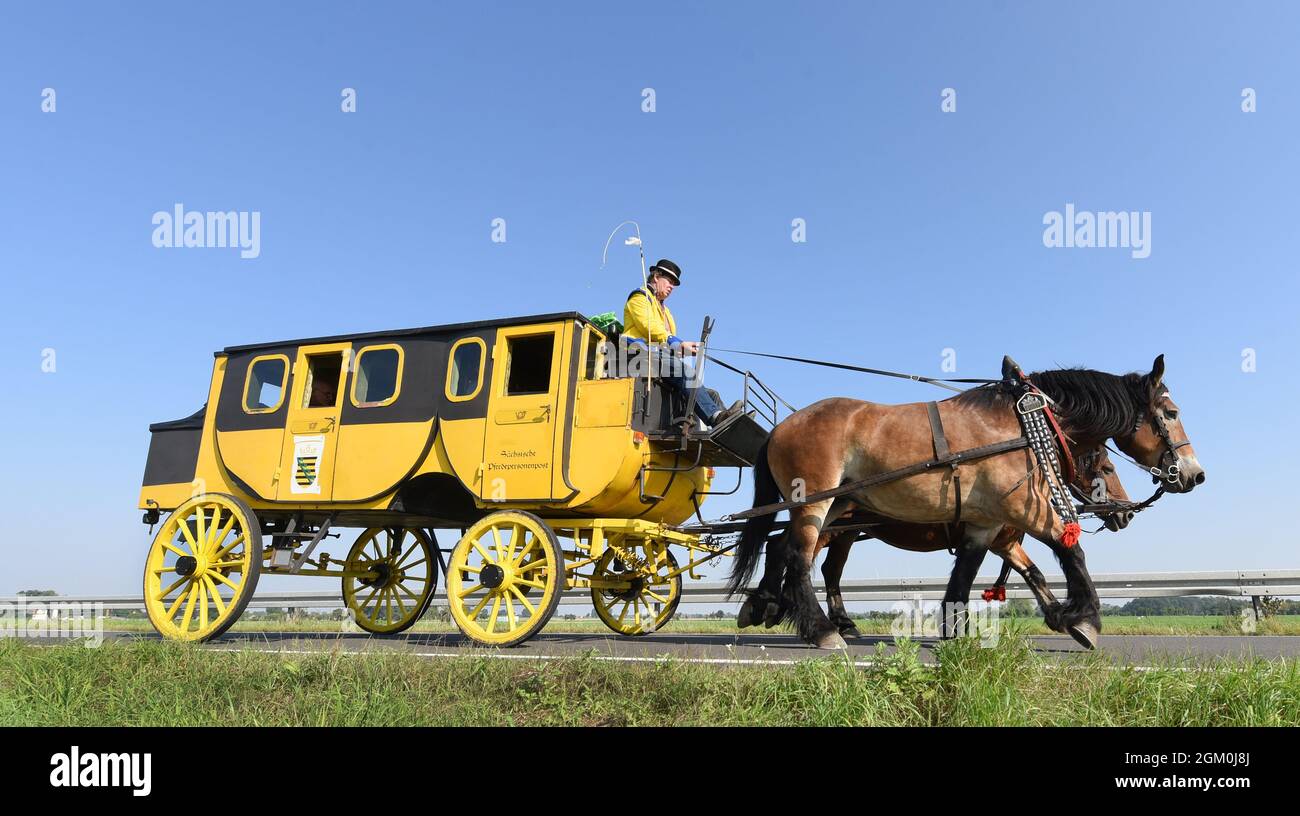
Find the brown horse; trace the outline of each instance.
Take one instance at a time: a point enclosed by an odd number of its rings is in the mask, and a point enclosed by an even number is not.
[[[957,482],[951,469],[939,468],[871,485],[843,496],[807,502],[790,508],[789,536],[794,550],[788,559],[785,591],[793,602],[789,614],[803,640],[825,648],[844,648],[844,639],[819,606],[811,581],[811,569],[822,530],[855,506],[902,522],[928,524],[962,521],[962,546],[973,551],[989,550],[1005,526],[1021,530],[1048,545],[1060,556],[1083,560],[1077,546],[1066,546],[1065,524],[1051,506],[1049,476],[1038,467],[1032,452],[1021,448],[961,463],[960,496],[953,491]],[[755,508],[779,500],[781,494],[811,495],[933,459],[936,445],[925,403],[886,405],[844,398],[825,399],[790,415],[773,430],[755,466]],[[1087,450],[1113,440],[1119,449],[1164,480],[1167,492],[1188,492],[1205,479],[1164,381],[1164,355],[1160,355],[1150,373],[1118,375],[1083,369],[1060,369],[1031,374],[1029,380],[1051,399],[1063,433],[1074,445]],[[1007,386],[1017,369],[1006,359],[1003,383],[979,387],[937,404],[947,442],[954,451],[971,450],[1022,436],[1016,412],[1017,393]],[[748,583],[775,519],[773,514],[750,517],[741,534],[732,576],[733,591]],[[1059,623],[1076,626],[1089,616],[1087,609],[1074,609]]]
[[[987,551],[969,549],[959,544],[963,539],[963,524],[910,524],[859,511],[841,518],[851,525],[867,525],[866,530],[824,531],[819,537],[814,555],[829,547],[822,569],[830,619],[842,636],[861,637],[843,605],[840,581],[852,544],[862,538],[875,538],[900,549],[916,552],[932,552],[952,548],[956,557],[944,603],[942,634],[947,638],[964,629],[963,621],[951,613],[958,603],[963,610],[968,606],[971,587]],[[1024,532],[1005,526],[988,548],[1004,559],[1003,581],[1008,568],[1016,568],[1038,600],[1050,629],[1067,631],[1086,647],[1094,648],[1100,628],[1099,604],[1083,565],[1081,554],[1063,562],[1072,596],[1064,607],[1056,600],[1042,575],[1022,549]],[[736,621],[742,628],[753,624],[761,607],[765,624],[769,628],[782,620],[791,606],[781,602],[781,579],[785,569],[788,550],[784,536],[768,541],[764,576],[758,589],[747,598]],[[1107,500],[1130,501],[1104,446],[1085,451],[1071,450],[1077,466],[1073,487],[1090,502]],[[1125,528],[1134,514],[1126,509],[1101,516],[1106,528],[1115,531]],[[1069,627],[1064,624],[1065,610],[1086,609],[1089,614],[1079,623]]]

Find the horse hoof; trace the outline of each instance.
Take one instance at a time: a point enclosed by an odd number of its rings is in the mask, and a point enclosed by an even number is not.
[[[775,603],[768,603],[764,613],[764,624],[766,628],[772,628],[781,622],[782,614],[780,606]]]
[[[753,612],[751,603],[747,601],[742,606],[737,616],[736,623],[738,628],[746,628],[754,625],[756,621],[753,616]]]
[[[1099,635],[1097,628],[1090,622],[1084,621],[1079,623],[1070,625],[1068,629],[1069,634],[1081,645],[1085,648],[1090,650],[1095,649]]]
[[[819,638],[816,643],[817,648],[828,650],[840,650],[847,649],[848,645],[838,631],[832,631]]]

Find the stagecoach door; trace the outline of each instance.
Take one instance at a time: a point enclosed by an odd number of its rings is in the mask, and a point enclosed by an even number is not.
[[[346,373],[351,355],[349,342],[299,347],[294,370],[293,382],[278,480],[277,500],[307,503],[328,501],[332,498],[335,457]]]
[[[555,431],[559,423],[556,414],[560,380],[562,323],[499,329],[493,352],[494,361],[485,437],[485,444],[479,490],[480,498],[487,501],[516,502],[553,499],[552,483]]]

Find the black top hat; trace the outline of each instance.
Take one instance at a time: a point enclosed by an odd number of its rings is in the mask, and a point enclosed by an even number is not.
[[[650,268],[649,273],[652,275],[657,272],[662,274],[670,279],[676,287],[680,284],[680,277],[681,271],[677,264],[667,259],[661,259]]]

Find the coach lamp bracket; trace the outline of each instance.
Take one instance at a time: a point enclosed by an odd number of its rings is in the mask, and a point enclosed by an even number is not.
[[[146,504],[150,507],[144,513],[142,517],[142,523],[149,525],[149,534],[152,535],[154,526],[157,524],[160,518],[160,511],[156,501],[152,499],[147,499]]]

